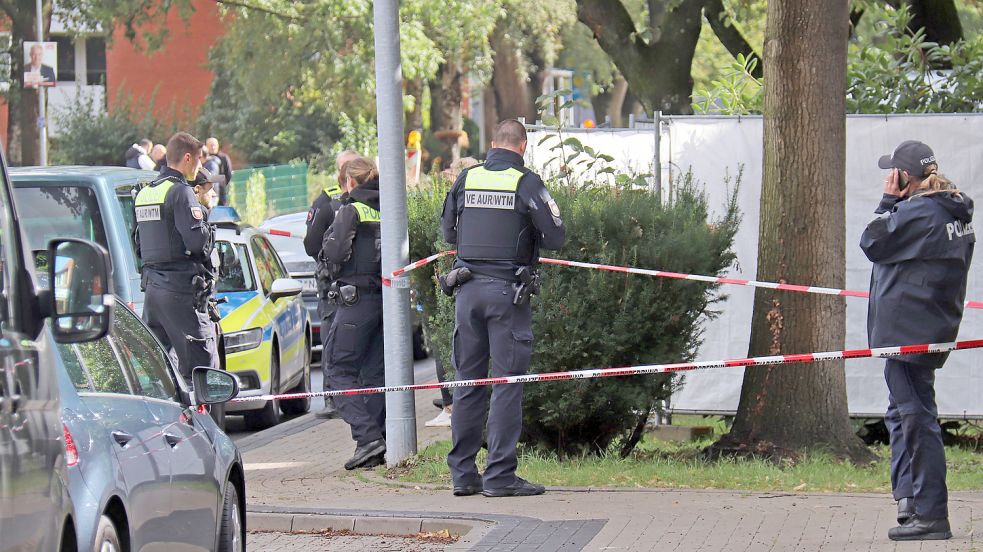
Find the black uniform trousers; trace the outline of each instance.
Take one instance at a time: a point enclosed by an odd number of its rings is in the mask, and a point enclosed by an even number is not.
[[[330,390],[330,356],[331,350],[329,342],[330,331],[335,315],[337,307],[334,303],[324,299],[319,299],[318,308],[318,313],[321,323],[320,327],[322,347],[321,359],[322,381],[322,390],[326,391]],[[334,400],[330,397],[325,397],[326,402]]]
[[[221,369],[217,348],[215,326],[207,314],[194,309],[194,293],[176,292],[155,284],[153,277],[149,277],[146,287],[143,318],[147,325],[171,356],[181,374],[190,386],[192,369],[200,366]]]
[[[489,377],[489,363],[491,377],[522,375],[527,371],[532,350],[531,304],[513,305],[513,288],[511,282],[479,276],[463,284],[458,290],[456,298],[456,319],[452,358],[459,379],[473,379]],[[522,425],[522,384],[492,386],[490,403],[488,386],[460,388],[454,390],[452,418],[452,448],[447,457],[454,485],[482,484],[485,489],[501,488],[514,483],[517,464],[516,448]],[[475,458],[482,445],[482,434],[487,422],[488,459],[482,482],[475,463]]]
[[[351,306],[339,306],[334,316],[328,336],[329,356],[329,385],[331,390],[339,390],[383,386],[385,381],[382,296],[381,291],[366,292],[359,289],[359,302]],[[363,395],[335,396],[334,402],[342,418],[350,425],[352,436],[358,447],[385,437],[385,394],[375,393]]]
[[[889,404],[885,417],[885,423],[889,431],[892,456],[891,461],[891,478],[893,495],[896,500],[913,496],[916,514],[924,520],[944,519],[948,517],[945,456],[934,391],[935,369],[915,364],[900,359],[890,358],[886,360],[885,377],[889,391]]]

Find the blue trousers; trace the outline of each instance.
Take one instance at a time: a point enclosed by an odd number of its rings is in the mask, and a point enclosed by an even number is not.
[[[477,277],[460,286],[456,296],[456,321],[453,344],[453,360],[459,380],[526,374],[532,353],[531,308],[529,303],[514,306],[512,284],[501,280]],[[475,458],[481,447],[483,430],[487,424],[488,459],[482,482],[484,489],[502,488],[514,483],[517,464],[517,445],[522,426],[522,384],[491,386],[491,399],[487,386],[454,389],[452,419],[452,448],[448,455],[448,463],[455,486],[480,482]]]
[[[913,496],[916,514],[923,519],[943,519],[948,518],[945,456],[934,391],[935,369],[891,358],[886,361],[884,374],[889,391],[889,405],[884,420],[890,434],[891,454],[891,478],[893,495],[896,500]]]

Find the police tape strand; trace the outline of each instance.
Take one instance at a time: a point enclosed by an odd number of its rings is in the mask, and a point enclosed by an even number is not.
[[[538,261],[545,264],[641,275],[664,278],[697,281],[714,284],[723,284],[816,294],[850,297],[869,298],[869,292],[843,289],[770,282],[691,274],[666,271],[564,260],[541,257]],[[393,280],[411,271],[422,267],[442,257],[455,254],[454,249],[435,254],[410,264],[393,272],[390,276],[382,278],[384,286],[393,286]],[[303,238],[303,235],[275,229],[263,229],[262,232],[272,235],[299,238]],[[983,301],[964,301],[965,308],[983,309]]]
[[[869,349],[860,349],[824,352],[757,357],[727,360],[647,365],[627,367],[544,373],[421,384],[403,385],[301,393],[273,394],[235,398],[230,402],[239,402],[300,399],[305,398],[343,396],[381,393],[495,385],[598,378],[683,372],[709,369],[804,363],[841,359],[874,358],[885,358],[911,354],[934,353],[983,348],[983,339],[942,343],[900,346]]]

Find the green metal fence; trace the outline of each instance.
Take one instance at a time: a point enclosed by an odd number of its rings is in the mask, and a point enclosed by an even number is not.
[[[247,206],[247,189],[246,182],[257,173],[261,174],[265,179],[265,197],[266,209],[265,218],[301,211],[306,211],[308,207],[307,192],[308,164],[303,163],[284,165],[275,165],[240,169],[235,171],[233,176],[229,199],[231,204],[241,211]],[[255,224],[261,221],[248,221]]]

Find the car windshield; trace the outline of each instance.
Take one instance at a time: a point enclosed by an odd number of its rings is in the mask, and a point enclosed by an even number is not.
[[[217,292],[235,292],[255,290],[255,284],[250,266],[247,248],[244,244],[234,244],[228,241],[221,240],[216,242],[216,246],[219,256],[220,264],[219,275],[216,285]]]
[[[107,241],[97,197],[90,187],[67,184],[62,186],[16,187],[14,193],[23,233],[33,254],[34,260],[40,275],[47,269],[47,242],[54,238],[76,238],[94,241],[107,248]],[[40,282],[41,286],[46,288],[46,282]]]
[[[132,238],[136,224],[135,217],[134,198],[131,186],[125,186],[116,188],[116,197],[121,206],[121,209],[127,234],[130,238],[129,241],[134,250],[133,258],[137,272],[141,272],[142,264],[140,257],[136,254],[135,245]]]

